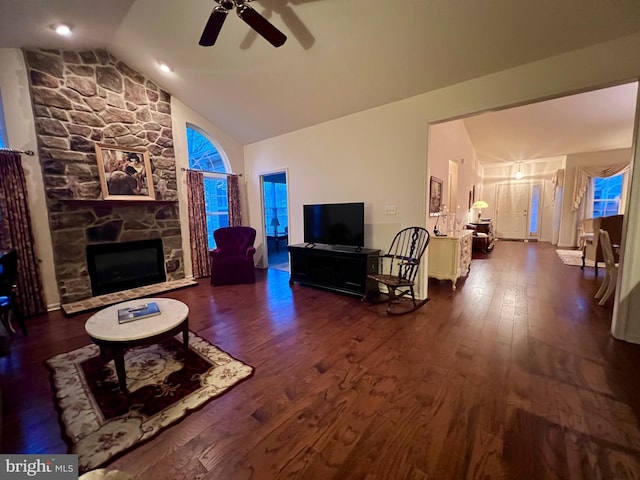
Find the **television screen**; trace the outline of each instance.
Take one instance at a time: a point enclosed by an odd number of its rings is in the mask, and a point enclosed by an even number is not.
[[[364,203],[340,203],[336,204],[326,204],[304,205],[304,242],[311,243],[360,247],[364,247]]]

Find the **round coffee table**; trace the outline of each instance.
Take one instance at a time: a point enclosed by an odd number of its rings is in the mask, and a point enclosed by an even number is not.
[[[114,361],[120,389],[124,393],[128,393],[124,363],[124,355],[126,349],[158,343],[179,333],[183,332],[183,338],[185,358],[188,351],[188,340],[189,336],[188,321],[189,310],[186,304],[174,299],[164,298],[145,298],[120,303],[107,307],[92,315],[85,324],[85,329],[92,342],[100,347],[102,355],[107,358],[109,353]],[[133,307],[152,302],[156,302],[160,310],[160,314],[120,324],[118,320],[118,310],[129,307]]]

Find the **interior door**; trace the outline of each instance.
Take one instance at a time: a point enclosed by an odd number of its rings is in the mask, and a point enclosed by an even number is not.
[[[530,184],[519,184],[507,184],[498,186],[498,196],[496,234],[497,238],[524,240],[527,236],[527,226]]]

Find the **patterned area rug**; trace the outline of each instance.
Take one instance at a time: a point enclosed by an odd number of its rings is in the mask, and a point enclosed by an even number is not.
[[[556,252],[564,264],[568,265],[577,266],[582,266],[582,250],[567,250],[557,249]],[[594,263],[592,260],[586,259],[585,266],[593,267]]]
[[[84,472],[103,465],[115,457],[154,437],[164,429],[186,417],[189,413],[253,375],[253,368],[235,359],[197,335],[190,333],[189,352],[185,363],[182,342],[179,335],[161,344],[129,350],[125,354],[125,367],[129,397],[122,394],[119,389],[113,361],[104,362],[96,345],[90,345],[53,357],[45,362],[51,371],[56,403],[71,452],[79,455],[79,471]]]

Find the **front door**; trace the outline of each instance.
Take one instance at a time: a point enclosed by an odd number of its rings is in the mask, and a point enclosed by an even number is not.
[[[497,238],[524,240],[527,236],[527,224],[529,200],[529,192],[530,188],[529,184],[522,184],[506,184],[498,186],[498,199],[496,229],[496,234]]]

